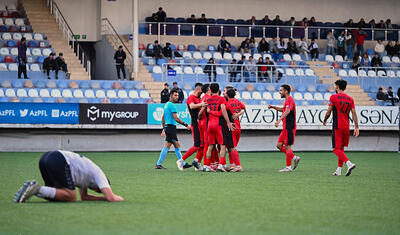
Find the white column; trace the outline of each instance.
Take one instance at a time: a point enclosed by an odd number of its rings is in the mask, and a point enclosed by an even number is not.
[[[132,14],[133,32],[132,30],[133,38],[132,48],[133,56],[132,60],[133,62],[132,64],[133,68],[132,72],[133,71],[135,79],[137,79],[139,67],[139,53],[138,44],[139,46],[138,37],[138,29],[139,25],[138,18],[138,0],[133,0],[132,3]]]

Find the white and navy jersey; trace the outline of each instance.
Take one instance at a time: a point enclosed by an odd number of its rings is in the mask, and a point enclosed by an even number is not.
[[[106,177],[102,170],[94,163],[89,159],[74,152],[58,150],[64,157],[67,163],[70,167],[71,175],[75,186],[82,189],[89,188],[96,188],[96,187],[100,189],[105,188],[111,188]]]

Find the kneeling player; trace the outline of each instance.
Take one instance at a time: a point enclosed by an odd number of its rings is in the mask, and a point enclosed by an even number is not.
[[[286,154],[286,167],[279,172],[290,172],[295,169],[296,169],[300,161],[300,157],[294,155],[291,146],[294,144],[296,131],[296,112],[294,99],[290,95],[291,87],[285,84],[280,87],[280,92],[281,98],[285,98],[285,102],[283,108],[278,107],[270,105],[268,107],[276,110],[283,113],[280,118],[276,121],[275,126],[278,127],[280,122],[283,121],[283,129],[281,133],[277,144],[277,148],[281,151]],[[291,166],[293,158],[294,164],[293,169]]]
[[[51,201],[71,202],[76,201],[76,196],[75,187],[79,188],[81,200],[100,200],[113,202],[118,201],[123,201],[122,197],[114,194],[111,189],[109,182],[102,170],[94,163],[90,159],[73,152],[57,150],[59,151],[51,151],[44,154],[39,161],[39,169],[46,186],[40,186],[38,182],[34,181],[26,181],[14,197],[14,202],[22,203],[25,202],[34,195],[41,198]],[[103,193],[105,196],[94,196],[88,194],[88,188],[94,191]]]

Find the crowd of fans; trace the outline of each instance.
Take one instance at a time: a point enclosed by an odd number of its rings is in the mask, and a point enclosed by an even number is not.
[[[379,89],[376,95],[376,100],[381,101],[389,101],[394,107],[395,103],[399,102],[400,96],[400,88],[398,89],[397,94],[398,97],[395,97],[393,93],[392,88],[390,85],[387,90],[383,87],[379,87]]]

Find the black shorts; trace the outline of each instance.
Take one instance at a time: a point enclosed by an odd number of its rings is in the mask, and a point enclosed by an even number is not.
[[[192,123],[191,128],[192,133],[193,137],[194,147],[199,147],[203,146],[202,139],[200,133],[200,131],[198,123]]]
[[[222,124],[221,127],[222,128],[223,140],[224,145],[229,149],[235,148],[234,147],[234,143],[232,133],[232,131],[229,131],[229,130],[225,124]]]
[[[166,136],[165,141],[169,143],[173,143],[177,141],[178,141],[176,127],[175,125],[171,125],[167,124],[165,127],[165,132]]]
[[[51,151],[46,153],[40,158],[39,163],[39,168],[43,179],[45,183],[45,186],[57,188],[67,188],[71,190],[75,189],[70,169],[70,166],[69,166],[61,152],[57,151]]]

